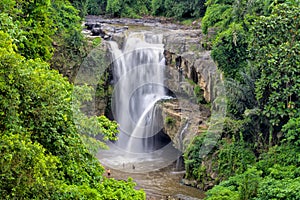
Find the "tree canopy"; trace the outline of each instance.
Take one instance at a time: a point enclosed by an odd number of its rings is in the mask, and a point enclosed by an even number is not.
[[[297,174],[300,167],[298,156],[299,152],[299,122],[300,104],[299,95],[300,88],[299,81],[300,52],[299,24],[300,2],[296,0],[267,1],[254,1],[240,0],[236,1],[210,0],[206,2],[207,9],[202,21],[202,29],[204,33],[210,33],[210,45],[207,45],[218,67],[223,73],[227,90],[228,110],[221,139],[211,153],[204,158],[199,158],[198,154],[205,135],[198,136],[189,147],[185,153],[187,177],[197,180],[201,183],[220,183],[212,189],[208,191],[206,199],[298,199],[300,195],[300,182]]]
[[[95,0],[85,0],[81,1],[73,0],[72,4],[81,11],[81,15],[84,16],[88,14],[93,15],[107,15],[113,17],[121,17],[138,18],[151,15],[157,16],[161,16],[172,17],[177,19],[190,18],[198,18],[203,16],[205,12],[205,0],[178,0],[174,1],[166,0],[134,0],[130,1],[126,0],[107,0],[103,1]]]
[[[83,56],[80,49],[84,49],[84,39],[81,33],[80,24],[81,19],[77,15],[78,11],[67,1],[1,1],[0,6],[1,13],[0,32],[0,136],[0,196],[4,199],[129,199],[145,199],[145,193],[141,190],[134,190],[135,185],[130,178],[128,181],[117,181],[113,179],[106,179],[103,175],[104,169],[93,155],[95,150],[87,140],[98,144],[90,136],[102,134],[104,139],[116,139],[117,124],[109,120],[104,116],[89,117],[80,112],[81,105],[80,101],[81,95],[89,99],[89,94],[77,93],[78,86],[75,87],[71,82],[50,65],[53,53],[62,49],[66,50],[65,55],[74,55]],[[93,130],[86,129],[90,123],[96,123]],[[103,148],[104,143],[99,142]]]
[[[29,0],[2,0],[0,4],[0,177],[0,196],[5,199],[145,199],[145,193],[141,190],[134,190],[135,184],[131,179],[122,182],[103,177],[104,169],[94,155],[99,147],[105,148],[104,140],[116,140],[117,123],[109,120],[104,116],[87,116],[82,111],[82,102],[92,100],[92,93],[104,93],[104,87],[95,91],[87,85],[74,86],[72,74],[67,77],[62,75],[65,71],[76,70],[88,53],[87,42],[81,33],[81,25],[82,17],[88,14],[101,14],[113,17],[129,17],[136,18],[149,15],[169,17],[180,19],[201,17],[203,34],[208,34],[207,50],[211,50],[211,55],[224,77],[227,93],[228,110],[225,120],[221,138],[211,153],[204,157],[198,156],[206,134],[195,137],[184,154],[186,170],[186,178],[196,180],[199,186],[206,190],[205,183],[217,185],[208,191],[206,199],[254,199],[258,200],[271,199],[300,199],[300,182],[299,178],[300,166],[299,158],[300,130],[300,101],[299,97],[300,85],[300,72],[299,0],[189,0],[136,0],[132,1],[124,0],[74,0],[70,1],[60,0]],[[198,85],[195,90],[200,100],[201,92]],[[95,135],[101,135],[102,141],[94,139]],[[97,87],[105,85],[101,79]]]

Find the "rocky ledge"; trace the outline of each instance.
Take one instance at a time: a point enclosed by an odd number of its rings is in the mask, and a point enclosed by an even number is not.
[[[203,47],[205,46],[203,36],[201,30],[191,30],[187,31],[183,30],[176,30],[178,31],[166,32],[163,38],[163,42],[165,46],[165,52],[166,62],[167,66],[171,67],[170,73],[173,78],[175,74],[179,74],[183,79],[189,79],[182,84],[181,83],[179,88],[175,88],[174,87],[175,91],[186,88],[185,90],[192,90],[187,88],[188,83],[192,83],[199,86],[203,90],[204,94],[203,94],[206,101],[209,102],[213,101],[216,96],[216,91],[214,91],[214,87],[221,77],[218,74],[216,65],[213,61],[210,55],[210,51],[207,50]],[[171,78],[166,85],[171,87],[178,86]],[[179,76],[177,80],[180,78]]]
[[[103,38],[116,41],[121,48],[128,31],[143,30],[151,30],[162,34],[165,52],[166,66],[166,74],[165,85],[177,99],[163,101],[159,103],[164,122],[164,131],[172,140],[176,148],[184,151],[186,147],[194,137],[207,129],[207,122],[210,115],[210,109],[208,105],[202,105],[197,102],[197,97],[195,97],[195,87],[201,88],[203,95],[204,102],[211,102],[215,99],[217,91],[213,87],[219,82],[221,78],[218,74],[216,66],[210,56],[210,52],[204,48],[204,40],[203,35],[200,29],[194,29],[175,24],[167,23],[158,19],[105,19],[97,17],[89,16],[84,24],[89,30],[91,35],[95,34],[98,30],[99,36]]]
[[[168,134],[174,143],[175,147],[184,152],[185,149],[195,136],[198,135],[207,130],[208,126],[207,122],[210,115],[210,105],[215,99],[219,92],[216,86],[221,82],[222,78],[217,69],[216,65],[213,61],[210,55],[210,51],[205,49],[204,39],[201,30],[187,30],[178,30],[166,31],[163,35],[163,40],[165,52],[166,66],[167,64],[165,85],[176,97],[177,101],[172,101],[161,103],[162,114],[165,122],[164,130],[166,134]],[[195,95],[197,88],[199,93],[199,87],[203,97]],[[173,118],[176,123],[172,123]],[[200,100],[202,104],[198,104]]]
[[[197,104],[189,99],[185,98],[175,99],[167,100],[160,102],[159,105],[164,123],[163,129],[166,134],[170,137],[175,147],[181,151],[184,152],[189,143],[191,142],[194,137],[204,132],[207,128],[207,120],[210,114],[209,107]]]
[[[192,27],[182,25],[173,23],[172,24],[173,20],[168,18],[144,18],[140,19],[120,18],[114,18],[110,19],[104,18],[97,16],[87,16],[84,23],[85,29],[84,31],[86,35],[95,36],[99,36],[106,40],[110,39],[114,40],[113,37],[117,37],[121,34],[125,32],[130,27],[139,27],[158,28],[168,30],[176,30],[191,29]],[[200,25],[195,23],[194,25],[196,26]]]

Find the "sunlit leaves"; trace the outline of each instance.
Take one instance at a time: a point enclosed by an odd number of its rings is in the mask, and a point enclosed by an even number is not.
[[[280,5],[274,8],[274,11],[271,16],[259,18],[253,28],[252,58],[253,58],[255,65],[261,73],[261,77],[256,84],[256,94],[261,106],[262,106],[264,115],[270,120],[272,126],[279,128],[287,122],[289,118],[294,116],[299,110],[299,93],[300,85],[299,81],[300,77],[299,71],[300,61],[300,39],[299,30],[300,20],[299,15],[300,11],[299,7],[292,7],[285,5]]]
[[[259,200],[280,199],[289,200],[298,199],[300,190],[299,169],[299,148],[287,145],[275,146],[271,148],[269,152],[261,155],[261,160],[256,163],[255,167],[249,167],[247,171],[242,174],[231,177],[226,181],[222,182],[207,193],[207,199],[211,200],[214,199],[252,199]]]
[[[51,8],[50,0],[44,1],[45,0],[37,1],[16,1],[17,9],[21,12],[12,15],[13,21],[20,24],[19,26],[22,31],[23,29],[23,34],[26,39],[17,43],[18,50],[21,54],[27,58],[40,58],[44,60],[49,60],[52,56],[53,51],[52,42],[51,36],[54,34],[55,30],[53,22],[51,18],[50,8]]]
[[[108,119],[104,115],[98,116],[88,116],[84,111],[86,108],[83,106],[90,103],[93,103],[92,93],[94,92],[93,88],[86,85],[80,86],[75,86],[72,94],[72,105],[73,117],[76,127],[77,132],[81,134],[82,139],[86,146],[91,152],[91,153],[96,154],[99,148],[108,148],[102,141],[111,140],[117,140],[116,134],[118,133],[118,127],[117,123]],[[97,136],[98,140],[95,139]]]
[[[205,34],[208,32],[208,28],[214,26],[223,28],[223,26],[227,23],[228,25],[228,22],[226,21],[230,20],[230,14],[232,10],[231,5],[215,4],[210,6],[209,6],[206,11],[206,13],[202,21],[202,29]]]
[[[107,0],[107,2],[106,11],[113,16],[120,16],[121,14],[121,7],[122,9],[121,5],[122,6],[121,2],[122,4],[121,0]]]
[[[244,200],[251,199],[256,196],[259,185],[260,182],[262,178],[260,177],[262,173],[262,172],[253,167],[254,168],[249,168],[245,173],[231,177],[226,181],[224,181],[219,185],[215,187],[207,193],[207,200],[215,200],[220,199],[229,200],[233,199],[240,200]]]
[[[57,181],[60,175],[57,170],[59,159],[51,154],[47,155],[46,150],[39,143],[32,143],[28,136],[28,133],[18,133],[2,132],[0,135],[0,166],[1,178],[0,195],[2,198],[11,199],[15,198],[19,199],[26,198],[30,198],[39,194],[39,198],[50,198]]]
[[[100,199],[103,169],[98,160],[91,155],[77,131],[74,122],[73,111],[71,105],[73,86],[58,72],[50,69],[48,64],[39,59],[27,60],[14,51],[13,41],[9,35],[0,31],[0,89],[1,93],[0,100],[0,190],[0,196],[7,199],[30,199],[34,198],[41,199],[70,199],[74,198],[89,199]],[[96,126],[98,133],[105,132],[107,139],[115,139],[116,124],[103,117],[95,118]],[[143,191],[135,191],[132,184],[125,184],[112,180],[112,191],[120,187],[118,194],[127,199],[126,194],[133,196],[137,195],[135,199],[143,199],[144,195]],[[108,193],[111,199],[115,199],[117,194]],[[89,100],[88,96],[82,95],[82,99]]]
[[[50,69],[49,64],[44,61],[52,57],[52,37],[57,28],[59,44],[74,59],[73,55],[80,56],[84,43],[84,39],[80,32],[80,20],[77,15],[77,11],[66,1],[55,1],[57,7],[51,7],[53,1],[21,1],[0,2],[1,13],[0,18],[0,108],[0,196],[4,199],[102,199],[103,174],[104,170],[97,159],[89,151],[89,146],[85,146],[84,138],[99,144],[97,139],[79,136],[80,129],[75,126],[74,113],[80,116],[85,128],[92,124],[92,132],[87,131],[85,136],[101,134],[103,139],[116,140],[117,124],[102,116],[87,117],[81,112],[80,103],[76,103],[78,109],[72,109],[72,100],[73,86],[58,71]],[[119,193],[109,192],[105,195],[111,199],[115,199],[120,196],[124,199],[145,199],[144,191],[136,191],[132,182],[119,182],[112,179],[105,187],[112,187],[111,191],[117,191]],[[78,97],[86,101],[92,99],[88,93]],[[51,15],[52,13],[57,24],[54,24]],[[97,145],[93,152],[99,150]],[[101,147],[105,147],[104,143],[100,143]]]
[[[284,132],[287,143],[288,141],[291,144],[295,145],[300,146],[300,119],[299,117],[297,118],[291,118],[283,127],[282,131]]]
[[[92,14],[104,14],[115,17],[120,17],[139,18],[151,14],[157,16],[165,16],[174,18],[179,19],[196,17],[197,18],[201,17],[204,15],[206,7],[205,6],[205,0],[191,0],[193,1],[185,0],[178,0],[174,1],[168,0],[130,0],[132,1],[124,0],[105,0],[107,1],[92,0],[88,1],[73,1],[73,5],[77,8],[81,10],[81,15]]]
[[[244,30],[241,24],[232,23],[227,30],[220,33],[217,37],[213,43],[212,57],[218,64],[219,69],[221,69],[226,77],[231,77],[238,80],[239,76],[239,71],[247,65],[246,59],[247,57],[247,49],[248,45],[247,40],[247,35]]]
[[[123,180],[118,183],[113,179],[104,179],[104,180],[100,187],[102,192],[101,195],[101,199],[107,199],[111,200],[116,199],[125,200],[129,199],[138,200],[146,199],[146,197],[145,193],[141,190],[133,192],[131,189],[131,188],[135,187],[136,184],[133,182],[131,178],[127,178],[129,179],[127,181],[123,181]]]

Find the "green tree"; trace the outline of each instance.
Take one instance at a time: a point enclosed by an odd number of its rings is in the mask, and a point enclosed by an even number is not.
[[[164,0],[165,15],[168,17],[173,17],[179,19],[195,17],[198,17],[204,14],[203,12],[204,2],[202,1],[196,1],[178,0],[174,1],[168,0]],[[199,11],[200,9],[200,13]]]
[[[192,4],[191,2],[191,10],[193,11],[192,16],[195,17],[203,17],[205,14],[206,8],[205,4],[206,0],[194,0]]]
[[[243,28],[241,24],[232,23],[227,30],[220,33],[214,41],[212,50],[211,54],[213,58],[216,62],[218,66],[224,73],[225,77],[230,77],[237,80],[239,75],[239,71],[247,66],[246,60],[248,55],[247,52],[248,44],[247,39],[247,35]]]
[[[121,15],[121,11],[122,5],[121,0],[107,0],[106,12],[112,16],[114,17],[119,16]]]
[[[70,1],[74,7],[78,10],[79,10],[79,15],[82,19],[83,18],[88,14],[89,14],[88,12],[91,5],[95,5],[96,2],[96,6],[97,5],[96,0],[70,0]],[[95,9],[97,9],[97,6],[96,7]]]
[[[54,47],[54,55],[50,61],[51,68],[56,69],[61,73],[68,77],[70,82],[73,82],[76,74],[83,60],[87,56],[88,49],[86,40],[81,32],[82,29],[81,24],[81,20],[82,20],[79,16],[79,12],[67,1],[55,0],[57,1],[52,2],[52,8],[51,10],[52,18],[56,27],[55,35],[52,36]]]
[[[16,2],[19,13],[15,16],[13,16],[14,20],[20,21],[20,29],[24,31],[24,36],[27,38],[21,43],[17,43],[19,53],[27,58],[40,58],[47,61],[51,58],[53,53],[52,40],[51,38],[55,32],[55,27],[51,18],[51,14],[50,10],[51,8],[51,4],[50,0],[27,1],[20,0]]]
[[[82,140],[91,153],[95,155],[98,152],[99,148],[108,148],[103,141],[112,140],[117,140],[116,134],[118,133],[118,126],[115,121],[111,121],[103,115],[99,116],[89,116],[85,115],[82,111],[83,107],[83,102],[87,102],[91,103],[92,99],[93,88],[86,85],[81,86],[75,86],[73,93],[72,107],[74,120],[76,127],[77,132],[80,134]],[[99,136],[102,138],[102,142],[99,137],[96,139],[97,136]]]
[[[290,118],[298,116],[300,106],[299,95],[300,84],[299,83],[300,77],[298,72],[300,60],[299,55],[300,48],[299,23],[300,25],[299,16],[300,11],[298,6],[290,6],[286,4],[280,4],[274,8],[272,14],[268,17],[260,17],[255,23],[252,29],[251,56],[252,54],[253,65],[260,71],[260,77],[256,84],[256,95],[264,115],[270,122],[271,127],[270,131],[275,133],[281,130],[282,126],[287,123]]]
[[[166,10],[165,9],[164,4],[164,0],[152,0],[151,3],[152,14],[156,16],[159,16],[164,15]]]
[[[125,199],[129,197],[133,199],[145,199],[145,192],[133,190],[134,184],[130,181],[125,183],[114,180],[107,181],[102,175],[104,170],[97,159],[88,151],[76,129],[71,103],[73,90],[73,86],[58,72],[50,69],[48,64],[39,59],[28,60],[14,51],[16,47],[8,34],[0,30],[0,89],[1,93],[0,104],[0,162],[1,166],[0,195],[7,199],[52,199]],[[114,138],[115,126],[110,130],[110,125],[116,125],[101,116],[98,121],[104,137]],[[117,191],[116,193],[110,191]]]
[[[290,118],[288,122],[283,126],[282,130],[284,134],[285,138],[285,139],[288,143],[292,145],[299,146],[300,144],[300,117],[296,117],[298,118]]]
[[[89,4],[88,5],[88,14],[93,15],[104,15],[105,13],[105,12],[107,1],[99,0],[90,0]]]
[[[57,170],[59,162],[58,158],[50,154],[47,154],[45,149],[38,142],[33,143],[29,137],[30,133],[23,132],[20,129],[16,132],[1,132],[0,135],[1,140],[0,143],[0,165],[1,179],[0,194],[3,199],[21,199],[42,198],[50,199],[53,192],[54,192],[59,181],[57,179],[60,175]]]
[[[232,199],[241,200],[246,200],[251,199],[257,195],[258,190],[262,172],[258,170],[254,167],[248,169],[245,173],[231,177],[227,181],[223,181],[220,185],[216,186],[211,190],[206,193],[207,195],[206,200],[214,200],[221,199],[228,200]]]
[[[231,20],[231,15],[232,9],[231,4],[214,4],[209,2],[211,1],[206,2],[207,8],[205,15],[202,20],[202,29],[205,34],[208,32],[208,28],[211,27],[216,27],[221,29],[222,30],[230,24]]]

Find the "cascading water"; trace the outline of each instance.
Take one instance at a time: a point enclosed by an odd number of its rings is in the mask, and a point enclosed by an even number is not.
[[[156,35],[150,32],[135,32],[128,35],[122,48],[119,48],[117,43],[113,41],[109,41],[109,45],[113,60],[113,81],[114,89],[112,99],[112,110],[114,118],[119,123],[119,132],[118,141],[109,143],[110,150],[100,150],[98,155],[102,164],[111,168],[129,172],[143,173],[157,170],[171,165],[182,154],[178,150],[174,148],[170,139],[162,130],[164,124],[162,114],[157,103],[162,99],[171,98],[166,95],[166,90],[164,86],[164,74],[165,62],[163,52],[162,35]]]
[[[149,144],[155,144],[155,135],[161,130],[162,126],[161,119],[157,115],[155,105],[160,99],[167,98],[163,85],[164,77],[164,62],[162,36],[160,35],[153,35],[141,32],[142,33],[134,33],[129,35],[122,50],[119,49],[117,43],[110,41],[110,45],[113,57],[113,72],[114,80],[113,111],[115,119],[118,122],[120,130],[118,145],[129,152],[144,152],[151,151],[153,147]]]
[[[175,148],[170,138],[160,131],[163,127],[166,128],[164,121],[169,113],[165,112],[166,106],[169,102],[157,103],[167,97],[166,93],[174,95],[171,90],[165,91],[164,82],[164,67],[165,62],[163,54],[164,50],[162,42],[162,35],[155,35],[155,32],[159,32],[162,30],[151,30],[151,32],[137,32],[129,34],[120,49],[117,43],[110,41],[110,49],[113,59],[113,82],[114,88],[112,102],[112,110],[114,118],[119,123],[119,140],[116,142],[108,142],[109,150],[100,150],[97,156],[102,164],[107,168],[112,169],[111,177],[125,180],[129,177],[133,177],[137,183],[138,187],[142,187],[147,194],[161,196],[162,198],[171,194],[182,199],[190,199],[202,197],[198,190],[193,188],[184,186],[179,183],[184,173],[184,167],[183,163],[182,152]],[[176,102],[171,109],[176,109],[181,113],[188,112],[182,116],[190,116],[190,113],[199,111],[199,109],[191,105],[188,96],[188,100],[182,99],[178,100],[178,108]],[[182,141],[187,132],[191,130],[192,118],[188,117],[184,121],[183,127],[178,137],[180,149],[184,149]],[[170,73],[169,69],[165,69],[167,73]],[[179,122],[177,117],[175,123]],[[197,115],[193,113],[192,117]]]
[[[179,147],[182,152],[183,150],[183,136],[188,128],[189,126],[189,122],[186,122],[185,126],[184,127],[181,131],[179,135],[179,145],[180,143]]]
[[[179,147],[180,151],[184,152],[183,151],[183,138],[185,137],[183,137],[185,133],[189,126],[189,122],[186,122],[185,126],[184,126],[179,135]],[[183,157],[181,156],[179,157],[178,158],[176,162],[176,167],[174,168],[178,171],[184,169],[184,164]]]

